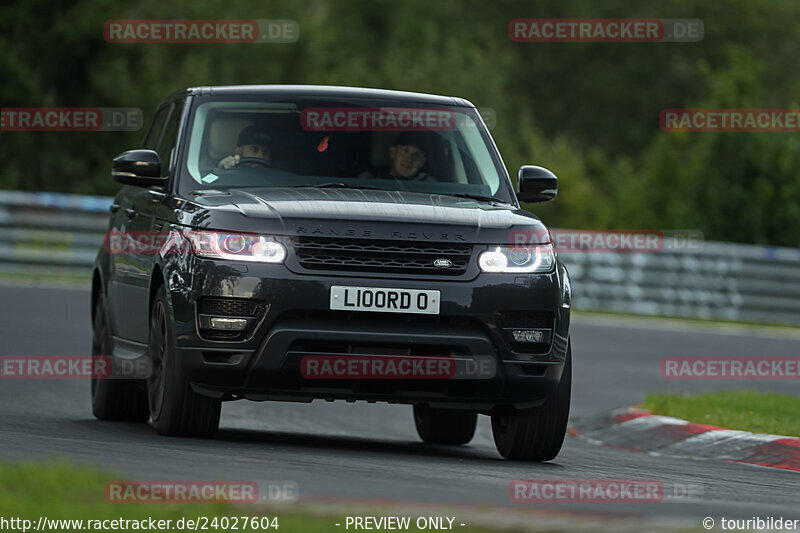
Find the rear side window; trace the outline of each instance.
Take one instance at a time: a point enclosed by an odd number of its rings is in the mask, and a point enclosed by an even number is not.
[[[164,132],[158,146],[157,151],[161,160],[163,168],[171,170],[173,168],[175,151],[180,123],[183,107],[183,101],[177,101],[173,105],[165,127]]]

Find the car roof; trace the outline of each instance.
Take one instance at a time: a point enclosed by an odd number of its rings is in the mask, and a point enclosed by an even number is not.
[[[438,105],[475,107],[472,103],[462,98],[413,92],[357,87],[318,85],[232,85],[228,86],[207,86],[193,87],[177,91],[169,96],[186,95],[206,95],[221,96],[254,95],[277,96],[306,96],[338,98],[352,98],[382,100],[391,100],[406,103],[418,103]]]

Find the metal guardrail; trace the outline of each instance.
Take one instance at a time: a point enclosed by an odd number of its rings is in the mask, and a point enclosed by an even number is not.
[[[696,250],[661,251],[657,253],[573,253],[560,255],[569,270],[573,284],[573,305],[578,309],[614,311],[640,314],[794,324],[800,325],[800,250],[792,248],[747,245],[706,241]]]
[[[102,243],[104,234],[108,228],[109,210],[113,198],[107,197],[13,191],[0,191],[0,271],[41,274],[84,276],[88,279],[98,250]]]
[[[783,323],[800,325],[800,249],[715,242],[705,242],[695,248],[671,246],[666,237],[664,249],[656,253],[560,253],[571,274],[574,307],[578,309],[625,312],[638,314]],[[113,198],[13,191],[0,191],[0,271],[8,271],[55,274],[67,273],[88,278],[98,249],[108,228],[108,210]]]

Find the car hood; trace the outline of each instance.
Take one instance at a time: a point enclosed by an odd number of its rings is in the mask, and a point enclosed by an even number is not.
[[[181,214],[180,223],[187,226],[235,231],[250,231],[288,235],[311,235],[337,237],[404,239],[438,241],[497,242],[499,236],[505,243],[510,231],[525,231],[534,236],[530,242],[548,242],[547,230],[537,217],[514,206],[441,195],[415,192],[353,189],[289,188],[249,188],[224,190],[205,190],[192,193]]]

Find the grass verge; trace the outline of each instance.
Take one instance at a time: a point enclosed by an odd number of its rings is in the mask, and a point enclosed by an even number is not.
[[[91,287],[91,276],[67,273],[11,272],[0,271],[0,283],[13,284],[18,283],[24,285],[36,285],[43,284],[62,285],[78,287]]]
[[[641,407],[655,414],[685,419],[692,422],[757,433],[765,433],[796,437],[800,437],[800,397],[780,394],[764,393],[753,391],[725,391],[692,395],[670,394],[649,394]]]
[[[0,462],[0,517],[6,520],[17,518],[30,521],[28,531],[35,531],[40,517],[45,517],[49,520],[84,520],[82,527],[71,525],[43,527],[44,533],[53,533],[71,531],[93,531],[86,520],[139,520],[152,518],[157,520],[172,520],[172,531],[182,531],[174,526],[181,519],[208,518],[209,531],[234,531],[229,527],[211,528],[213,517],[277,517],[278,528],[237,528],[241,531],[267,533],[321,533],[345,531],[344,520],[347,510],[343,508],[337,516],[315,516],[303,511],[302,507],[291,508],[299,504],[265,505],[235,505],[223,503],[201,504],[114,504],[104,501],[104,489],[107,482],[117,479],[99,470],[62,463],[30,463],[12,464]],[[118,527],[113,531],[150,531],[154,533],[167,530],[154,530],[145,528],[132,527],[124,528]],[[462,533],[488,533],[490,529],[458,528]],[[0,525],[0,531],[23,531],[21,522],[17,527]],[[422,531],[413,526],[414,520],[411,527],[403,531],[415,532]],[[370,515],[381,515],[379,510]]]

